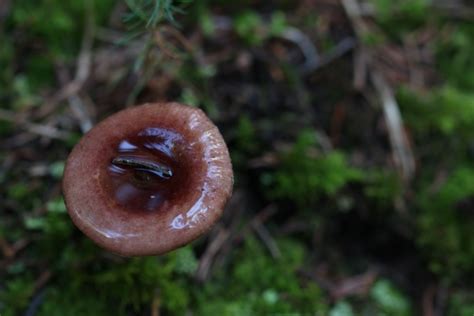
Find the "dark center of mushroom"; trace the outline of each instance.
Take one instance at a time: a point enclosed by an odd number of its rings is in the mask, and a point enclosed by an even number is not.
[[[192,150],[184,141],[182,136],[174,131],[162,128],[148,128],[118,141],[115,156],[111,159],[108,169],[110,177],[108,186],[115,201],[127,211],[140,212],[152,212],[159,211],[163,205],[177,200],[189,190],[189,184],[193,177],[193,169],[191,164]]]

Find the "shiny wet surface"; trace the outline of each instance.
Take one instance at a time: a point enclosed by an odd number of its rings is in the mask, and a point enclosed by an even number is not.
[[[165,204],[175,201],[181,196],[185,195],[188,190],[189,176],[192,172],[190,159],[186,153],[187,147],[181,135],[173,131],[167,129],[150,127],[119,141],[116,147],[116,154],[111,160],[108,166],[107,176],[104,180],[109,193],[122,208],[128,211],[135,212],[154,213],[160,211]]]

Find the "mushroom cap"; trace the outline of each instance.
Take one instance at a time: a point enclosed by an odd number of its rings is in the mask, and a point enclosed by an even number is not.
[[[221,215],[224,207],[232,192],[233,180],[232,166],[227,147],[218,129],[201,110],[177,103],[153,103],[134,107],[119,112],[109,117],[90,130],[73,149],[67,161],[63,181],[63,190],[69,215],[77,227],[97,244],[110,251],[125,256],[157,255],[162,254],[187,244],[209,230]],[[170,177],[166,176],[159,170],[165,170]]]

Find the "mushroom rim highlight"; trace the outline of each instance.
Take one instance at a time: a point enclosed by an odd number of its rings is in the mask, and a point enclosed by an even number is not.
[[[232,192],[233,176],[231,161],[227,147],[218,129],[201,110],[177,103],[149,103],[120,111],[106,118],[83,136],[73,149],[67,160],[63,180],[63,191],[68,212],[75,225],[98,245],[114,253],[125,256],[159,255],[183,246],[197,238],[210,229],[222,214],[224,207]]]

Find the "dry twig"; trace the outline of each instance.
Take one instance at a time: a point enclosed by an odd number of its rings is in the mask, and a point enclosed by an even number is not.
[[[369,65],[368,69],[372,81],[381,101],[393,154],[394,161],[404,179],[410,180],[415,171],[415,160],[414,155],[407,137],[405,133],[403,121],[398,104],[391,88],[386,81],[383,75],[372,65],[373,57],[368,48],[362,48],[363,50],[360,55],[361,60],[354,64],[360,69],[356,69],[355,73],[365,73],[365,64]],[[369,30],[369,26],[362,17],[362,10],[357,0],[342,0],[343,6],[352,24],[360,43],[362,38]],[[363,76],[359,75],[355,81],[357,87],[361,87]]]
[[[91,1],[84,1],[86,8],[84,31],[81,48],[76,64],[76,69],[75,78],[71,81],[64,85],[62,89],[51,98],[41,109],[39,113],[40,118],[46,116],[53,112],[58,104],[65,100],[68,100],[71,110],[80,123],[82,132],[87,132],[93,125],[92,121],[88,115],[86,110],[78,95],[90,75],[92,60],[92,49],[94,37],[94,25],[95,25],[92,5]]]
[[[435,312],[434,306],[434,302],[436,294],[436,290],[437,290],[435,285],[431,285],[424,291],[422,299],[422,306],[423,316],[438,316]]]
[[[219,227],[219,230],[216,237],[212,241],[208,246],[206,250],[200,260],[198,268],[195,275],[196,280],[203,282],[207,279],[212,265],[213,259],[223,245],[228,239],[230,235],[230,231],[223,227]]]
[[[375,270],[369,270],[362,274],[354,276],[347,278],[336,284],[332,286],[331,295],[335,300],[339,300],[344,298],[348,296],[357,295],[366,295],[369,291],[377,278],[378,274]]]
[[[69,137],[69,133],[48,125],[43,125],[35,123],[30,122],[14,113],[6,110],[0,109],[0,120],[8,121],[14,123],[23,127],[30,133],[42,136],[53,139],[67,140]]]
[[[277,258],[281,257],[281,252],[277,244],[273,238],[270,233],[262,223],[258,221],[255,221],[251,223],[252,228],[254,229],[269,251],[273,258]]]
[[[390,86],[386,82],[382,75],[373,69],[371,75],[372,80],[382,102],[382,105],[392,147],[395,163],[401,171],[402,174],[405,179],[410,179],[413,175],[415,171],[415,159],[411,147],[408,142],[403,126],[403,121],[397,102]]]

